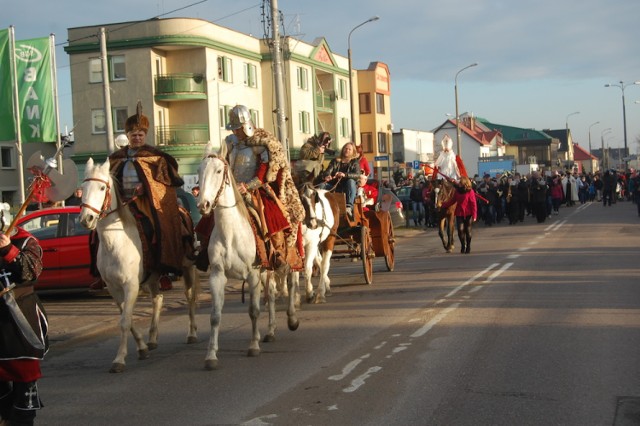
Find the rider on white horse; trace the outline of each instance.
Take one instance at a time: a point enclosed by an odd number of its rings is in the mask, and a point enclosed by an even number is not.
[[[229,166],[236,181],[240,192],[251,207],[255,209],[261,220],[259,234],[269,242],[271,254],[267,260],[261,259],[263,266],[275,269],[287,263],[294,269],[302,269],[302,242],[300,225],[306,215],[291,175],[291,171],[281,143],[270,133],[263,129],[256,128],[252,121],[248,107],[238,104],[229,113],[229,123],[226,128],[234,133],[225,139]],[[201,244],[206,248],[206,241]],[[257,241],[259,246],[261,241]]]
[[[192,236],[184,226],[182,216],[179,211],[176,189],[185,183],[178,173],[178,164],[174,157],[145,143],[150,120],[142,113],[141,103],[139,101],[136,114],[126,120],[125,129],[130,143],[109,155],[112,174],[117,178],[123,201],[129,204],[142,229],[141,238],[151,256],[145,256],[145,267],[156,267],[161,274],[171,272],[181,276],[183,252],[192,250]]]

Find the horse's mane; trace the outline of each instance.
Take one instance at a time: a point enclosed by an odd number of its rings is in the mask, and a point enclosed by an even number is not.
[[[438,208],[443,203],[448,201],[454,196],[455,192],[454,185],[449,182],[443,179],[438,185],[440,189],[438,196]]]
[[[236,203],[240,214],[248,220],[250,220],[249,212],[245,202],[244,201],[244,197],[238,190],[236,181],[233,175],[229,169],[228,175],[231,185],[233,189],[234,193],[237,203]]]

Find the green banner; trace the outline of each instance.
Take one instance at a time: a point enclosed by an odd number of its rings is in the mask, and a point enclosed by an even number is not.
[[[13,106],[12,100],[13,96],[10,60],[9,31],[7,28],[0,31],[0,141],[15,141],[15,126]]]
[[[21,127],[21,138],[23,142],[57,142],[57,134],[53,93],[52,62],[49,36],[42,38],[19,41],[15,42],[16,66],[16,73],[18,86]]]

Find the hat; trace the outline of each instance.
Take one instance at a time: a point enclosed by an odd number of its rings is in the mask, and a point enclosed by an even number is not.
[[[148,117],[142,114],[142,106],[141,101],[138,101],[136,109],[136,114],[128,117],[125,123],[125,132],[129,133],[133,131],[142,131],[146,134],[150,125]]]

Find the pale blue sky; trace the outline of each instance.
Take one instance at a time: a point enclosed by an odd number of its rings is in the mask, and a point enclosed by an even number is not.
[[[568,114],[580,111],[567,119],[575,141],[588,148],[589,126],[598,121],[591,129],[592,147],[599,148],[602,129],[613,128],[604,139],[611,147],[623,147],[622,91],[616,87],[604,88],[605,83],[628,84],[640,80],[640,25],[640,0],[451,0],[438,2],[430,0],[356,0],[338,1],[278,0],[287,34],[309,42],[320,36],[325,37],[332,51],[347,56],[348,31],[375,14],[381,19],[358,28],[351,37],[354,68],[366,68],[371,61],[386,62],[390,67],[392,92],[391,114],[395,129],[431,130],[455,112],[454,77],[459,70],[476,61],[479,65],[464,71],[458,77],[460,113],[468,111],[497,123],[537,129],[564,129]],[[259,37],[263,35],[260,0],[111,0],[107,2],[91,2],[76,0],[37,0],[26,4],[10,0],[2,0],[1,29],[14,24],[17,40],[56,34],[56,44],[63,44],[67,37],[67,28],[146,19],[156,16],[200,18]],[[635,154],[640,133],[640,86],[630,85],[625,90],[629,149]],[[68,58],[61,46],[56,50],[62,126],[72,124]]]

